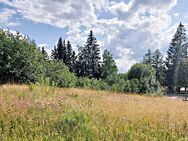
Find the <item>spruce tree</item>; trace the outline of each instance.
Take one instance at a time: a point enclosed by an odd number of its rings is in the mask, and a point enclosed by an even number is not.
[[[65,41],[65,39],[62,44],[62,50],[61,54],[62,52],[61,56],[62,58],[61,59],[66,65],[67,63],[67,49]]]
[[[75,68],[77,76],[82,77],[83,77],[87,76],[86,71],[87,66],[85,58],[86,58],[86,51],[84,47],[80,46],[78,46],[78,50],[79,54],[78,52],[78,58],[76,62],[76,67]]]
[[[43,56],[43,57],[45,61],[49,60],[48,54],[47,53],[45,49],[44,48],[43,46],[41,51]]]
[[[152,58],[152,54],[150,49],[148,49],[148,51],[145,55],[143,59],[143,63],[149,65],[151,65],[151,67],[153,62]]]
[[[117,67],[112,55],[108,50],[104,50],[103,57],[103,59],[101,69],[101,76],[104,80],[105,79],[109,76],[112,75],[116,75],[117,73]]]
[[[55,45],[53,51],[52,49],[51,58],[54,60],[58,60],[58,52],[56,47]]]
[[[161,52],[160,52],[158,48],[153,54],[152,57],[152,63],[153,61],[152,66],[155,70],[156,72],[156,77],[158,81],[162,84],[164,83],[164,68],[165,70],[163,56]]]
[[[180,63],[182,59],[187,57],[187,51],[188,43],[186,35],[186,31],[184,25],[183,25],[180,23],[174,36],[171,42],[169,49],[167,53],[166,66],[167,70],[166,71],[166,84],[168,87],[170,94],[176,91],[178,87],[179,90],[179,84],[177,83],[178,81],[179,76],[178,75]]]
[[[72,47],[70,41],[68,41],[66,47],[67,52],[66,55],[66,63],[65,63],[67,67],[68,67],[71,72],[75,72],[75,68],[76,58],[76,54],[72,49]]]
[[[62,60],[63,59],[62,54],[63,47],[62,38],[60,37],[57,44],[57,60]]]
[[[67,52],[65,43],[65,39],[63,42],[61,36],[58,41],[57,46],[56,45],[52,51],[52,53],[51,58],[55,60],[60,60],[63,61],[66,65],[67,62],[67,58],[66,60],[67,56],[67,54],[66,56]]]
[[[101,60],[100,55],[100,49],[96,39],[94,36],[92,31],[90,31],[90,33],[86,43],[86,47],[88,50],[89,59],[88,60],[89,73],[89,77],[94,78],[92,77],[96,78],[100,78],[100,58]]]
[[[183,58],[185,59],[182,59],[180,63],[179,74],[178,73],[179,76],[178,83],[180,87],[184,87],[185,89],[185,91],[187,91],[188,85],[188,58]]]
[[[78,61],[77,72],[78,75],[81,76],[85,76],[91,78],[100,78],[100,51],[99,46],[95,37],[94,36],[92,31],[90,31],[90,33],[88,37],[87,41],[84,47],[79,47]],[[79,69],[78,67],[79,65],[80,67]]]

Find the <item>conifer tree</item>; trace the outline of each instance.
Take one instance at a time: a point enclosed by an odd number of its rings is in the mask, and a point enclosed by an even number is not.
[[[104,50],[103,57],[103,59],[101,69],[101,76],[104,80],[105,79],[109,76],[112,75],[116,75],[117,73],[117,67],[112,55],[108,50]]]
[[[62,38],[60,37],[57,44],[57,56],[58,60],[63,60],[64,59],[63,56],[63,47],[64,49]]]
[[[45,49],[44,48],[43,46],[41,51],[45,61],[49,60],[49,57]]]
[[[56,46],[55,45],[53,51],[52,49],[51,58],[54,60],[58,60],[58,54]]]
[[[88,54],[90,57],[88,61],[88,66],[90,70],[89,71],[89,77],[94,78],[92,77],[96,78],[99,78],[100,76],[100,49],[96,39],[94,36],[92,31],[91,30],[88,38],[88,39],[86,43],[86,48],[88,48],[88,53],[90,54]],[[89,64],[90,63],[92,64]]]
[[[66,53],[67,53],[66,49],[65,40],[63,42],[61,36],[58,41],[57,46],[56,45],[52,51],[52,53],[51,58],[55,60],[60,60],[64,62],[66,64],[67,63],[66,60],[67,62],[66,56],[67,58]]]
[[[70,41],[68,41],[66,47],[67,52],[66,53],[66,59],[65,64],[69,69],[71,72],[74,72],[75,70],[76,57],[76,53],[72,50],[72,47]]]
[[[153,63],[152,62],[152,67],[155,69],[156,73],[156,77],[158,81],[162,84],[164,83],[164,68],[165,70],[164,66],[164,62],[162,53],[158,50],[160,49],[158,49],[153,53],[152,57]]]
[[[170,94],[172,91],[172,93],[176,91],[179,86],[178,81],[178,75],[180,63],[182,59],[187,57],[187,51],[188,43],[186,35],[186,31],[184,25],[183,25],[180,23],[174,36],[171,42],[169,49],[167,53],[166,66],[167,70],[166,71],[166,84],[168,87]]]
[[[152,54],[150,49],[148,49],[148,51],[145,55],[143,59],[143,63],[149,65],[151,65],[151,67],[153,62],[152,58]]]
[[[92,31],[90,31],[90,33],[88,37],[87,41],[84,47],[79,47],[78,62],[79,65],[77,66],[78,70],[77,68],[77,74],[80,76],[86,76],[90,78],[100,78],[100,51],[99,46],[95,37],[94,36]],[[82,66],[79,68],[78,67],[78,66]]]

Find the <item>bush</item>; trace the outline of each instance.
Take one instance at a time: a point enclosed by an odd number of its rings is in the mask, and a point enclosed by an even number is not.
[[[144,64],[140,63],[133,65],[129,71],[128,74],[128,79],[132,81],[132,89],[133,87],[134,91],[137,91],[136,89],[138,88],[138,92],[141,93],[152,93],[158,90],[159,86],[159,84],[156,78],[155,74],[155,70],[149,65]]]
[[[130,82],[131,92],[138,93],[139,91],[139,80],[137,79],[134,79],[130,80]]]
[[[120,92],[124,92],[126,87],[126,83],[123,79],[119,79],[115,84],[113,84],[111,89],[113,90],[111,91]]]
[[[77,86],[80,87],[89,89],[102,90],[109,90],[110,88],[111,87],[104,82],[104,81],[93,79],[91,79],[84,77],[80,78],[79,78],[77,82]]]
[[[48,61],[50,62],[46,62],[45,75],[45,77],[49,78],[50,82],[51,85],[55,83],[57,86],[62,87],[75,87],[77,80],[76,76],[72,73],[70,73],[68,69],[63,63],[64,62],[56,61]]]
[[[16,34],[12,34],[11,32],[7,31],[0,30],[0,83],[5,83],[9,82],[13,83],[21,83],[36,82],[43,74],[42,69],[43,71],[43,58],[41,53],[37,49],[36,45],[28,39],[24,37],[18,33]]]

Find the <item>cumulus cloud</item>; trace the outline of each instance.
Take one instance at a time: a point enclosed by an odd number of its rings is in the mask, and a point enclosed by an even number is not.
[[[102,47],[102,49],[107,49],[111,51],[121,72],[126,71],[134,63],[140,60],[149,47],[153,50],[159,48],[165,51],[169,42],[176,25],[172,25],[172,16],[169,11],[177,4],[177,0],[132,0],[125,2],[122,0],[76,0],[30,0],[26,1],[22,0],[16,0],[12,1],[8,0],[3,0],[1,1],[12,7],[20,14],[25,18],[38,23],[42,23],[51,25],[56,27],[63,28],[67,28],[66,37],[74,44],[74,48],[78,44],[83,44],[86,40],[89,30],[94,29],[94,34],[98,37],[99,43]],[[7,11],[7,14],[11,16],[15,14],[13,9],[12,13]],[[5,22],[7,20],[4,15]]]
[[[5,8],[1,9],[0,10],[0,25],[5,26],[5,25],[8,26],[14,26],[19,24],[19,23],[14,21],[13,23],[10,19],[16,14],[16,11],[14,10],[9,9]]]

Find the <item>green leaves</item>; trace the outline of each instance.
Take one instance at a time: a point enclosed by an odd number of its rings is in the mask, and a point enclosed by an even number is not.
[[[0,42],[2,43],[0,47],[1,56],[0,57],[0,75],[6,77],[1,79],[1,83],[12,82],[18,82],[23,83],[34,82],[38,80],[39,75],[42,75],[42,66],[41,68],[42,61],[42,57],[41,53],[37,50],[36,46],[27,39],[23,37],[18,33],[14,35],[7,31],[2,31],[1,29],[0,34]]]
[[[187,58],[187,57],[188,39],[187,39],[185,27],[180,23],[174,36],[171,42],[168,52],[166,62],[166,68],[167,66],[166,75],[166,84],[168,87],[170,93],[176,92],[175,91],[179,84],[178,85],[178,80],[179,76],[178,73],[180,66],[181,61],[183,58]]]
[[[139,64],[140,63],[133,65],[129,71],[128,74],[128,78],[129,80],[133,80],[135,81],[135,85],[138,85],[138,90],[139,93],[148,93],[157,91],[158,87],[159,89],[159,84],[157,80],[156,79],[155,74],[155,70],[149,65],[143,64],[141,63]],[[132,81],[132,85],[134,84]],[[135,88],[133,89],[137,89],[137,88]],[[139,81],[139,85],[138,83]],[[133,87],[135,87],[134,85]]]

